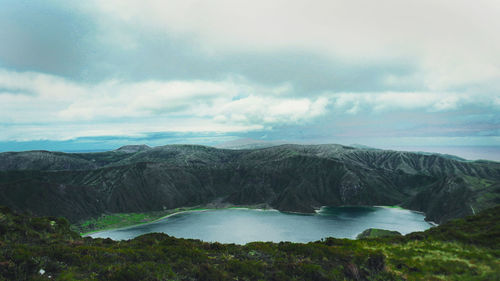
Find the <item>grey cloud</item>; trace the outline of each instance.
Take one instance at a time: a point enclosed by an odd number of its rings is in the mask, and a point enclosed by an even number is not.
[[[36,95],[36,94],[32,92],[25,89],[9,88],[1,87],[0,85],[0,95],[2,94],[6,94],[23,95],[32,96]]]
[[[265,53],[258,56],[250,54],[244,54],[227,58],[224,64],[233,71],[260,82],[273,84],[274,83],[291,82],[296,88],[298,93],[309,94],[326,91],[345,92],[385,91],[412,90],[422,89],[423,85],[386,85],[385,80],[388,75],[399,76],[411,75],[417,69],[410,61],[391,62],[383,61],[352,64],[346,61],[298,51]]]
[[[413,61],[380,61],[353,64],[340,59],[334,59],[302,51],[270,52],[251,53],[245,52],[234,52],[223,54],[207,54],[187,39],[167,35],[163,33],[141,33],[141,31],[133,31],[137,46],[130,49],[113,48],[112,46],[101,46],[98,52],[91,54],[91,63],[90,68],[96,78],[109,77],[131,80],[160,79],[164,80],[175,79],[220,79],[233,75],[239,75],[257,83],[268,85],[273,85],[289,83],[293,86],[297,95],[307,95],[316,94],[326,91],[350,91],[354,92],[375,91],[391,91],[408,90],[417,91],[426,88],[420,82],[412,80],[403,84],[386,84],[387,77],[404,77],[413,75],[418,69]]]
[[[295,90],[294,95],[314,95],[325,91],[340,92],[391,91],[419,91],[426,90],[425,80],[419,75],[419,63],[408,57],[396,59],[369,58],[364,62],[359,59],[354,63],[338,57],[326,56],[306,50],[294,49],[251,52],[247,50],[214,50],[207,52],[197,39],[188,34],[174,34],[152,28],[147,28],[140,24],[119,22],[97,16],[78,6],[57,1],[42,2],[30,1],[5,1],[4,9],[0,10],[0,57],[0,66],[16,70],[30,70],[54,74],[82,81],[95,82],[113,78],[134,81],[155,79],[159,80],[222,79],[231,75],[239,75],[256,83],[271,85],[290,83]],[[119,41],[120,36],[128,38],[133,46],[128,48]],[[389,78],[399,82],[388,83]]]
[[[309,52],[297,50],[258,52],[223,52],[208,53],[187,35],[175,35],[130,24],[119,24],[103,19],[97,21],[93,16],[82,12],[76,7],[69,7],[57,2],[21,2],[7,1],[4,9],[0,10],[0,55],[0,66],[17,70],[32,70],[92,82],[115,78],[133,81],[156,79],[162,80],[183,79],[221,79],[230,75],[240,75],[257,83],[272,84],[291,83],[296,90],[297,95],[309,95],[325,91],[366,91],[411,89],[416,91],[424,86],[414,82],[396,85],[389,85],[384,82],[388,75],[395,77],[412,75],[417,69],[413,61],[381,61],[352,64],[339,58],[333,59]],[[135,46],[128,48],[113,38],[121,35],[130,39]]]
[[[86,37],[92,29],[92,23],[70,9],[53,1],[7,1],[0,1],[1,6],[0,13],[0,56],[0,66],[20,71],[36,71],[55,74],[68,77],[77,75],[82,72],[82,68],[86,58],[86,53],[90,51],[89,44]]]
[[[92,7],[81,10],[78,4],[61,1],[20,1],[0,0],[0,67],[9,70],[48,73],[67,78],[71,83],[93,85],[113,79],[130,84],[140,81],[200,80],[213,81],[222,81],[229,76],[241,77],[249,84],[271,88],[286,84],[293,86],[284,94],[295,97],[321,95],[325,92],[350,94],[361,92],[371,93],[392,92],[432,92],[426,81],[432,73],[422,67],[422,57],[390,55],[398,48],[388,48],[386,56],[366,54],[367,60],[337,57],[328,51],[321,52],[313,48],[299,48],[300,44],[267,48],[244,48],[240,46],[217,49],[202,45],[204,41],[187,32],[174,32],[132,22],[121,22],[92,14]],[[425,103],[418,111],[413,105],[407,108],[393,107],[382,113],[375,113],[371,102],[360,103],[358,111],[354,114],[332,107],[326,108],[327,113],[302,124],[273,124],[272,129],[228,133],[220,137],[244,137],[293,140],[306,142],[323,140],[334,143],[336,139],[351,137],[363,144],[363,139],[392,136],[410,137],[415,136],[500,136],[500,120],[497,106],[491,98],[478,105],[477,100],[486,97],[498,97],[500,82],[492,73],[487,80],[473,79],[463,84],[452,80],[442,91],[465,93],[476,106],[460,103],[445,112],[432,112]],[[153,140],[158,143],[173,141],[183,142],[196,136],[168,136],[150,137],[158,135],[146,132],[145,140]],[[150,109],[152,116],[172,115],[170,111],[180,111],[185,105],[168,104],[165,108]],[[25,91],[5,87],[0,89],[0,94],[31,95]],[[20,102],[20,108],[29,110],[41,106],[35,102],[27,103]],[[29,123],[38,129],[46,125],[47,131],[56,125]],[[118,136],[109,136],[117,145],[122,142]],[[123,116],[115,119],[101,121],[121,123]],[[438,54],[445,53],[447,44],[442,48],[436,48]],[[248,93],[244,93],[233,100],[245,98]],[[192,99],[207,103],[200,96]],[[468,70],[467,65],[457,64],[463,69]],[[191,116],[175,116],[180,120]],[[451,73],[455,69],[444,68]],[[160,122],[152,118],[150,123]],[[129,121],[139,120],[133,116]],[[3,106],[12,108],[12,103]],[[11,127],[20,127],[12,122]],[[417,49],[422,46],[413,43]],[[458,75],[457,81],[463,77]]]

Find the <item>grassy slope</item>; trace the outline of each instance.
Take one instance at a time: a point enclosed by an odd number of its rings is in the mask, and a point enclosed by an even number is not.
[[[475,216],[453,221],[425,232],[415,233],[400,237],[395,237],[355,240],[329,238],[325,240],[306,244],[292,243],[250,243],[244,246],[206,243],[195,240],[178,239],[162,234],[148,234],[129,241],[118,242],[107,239],[81,238],[77,233],[70,231],[69,225],[65,219],[47,218],[37,218],[14,214],[6,209],[0,209],[0,280],[197,280],[277,280],[477,280],[497,280],[500,275],[500,206]],[[45,274],[39,274],[41,268]]]

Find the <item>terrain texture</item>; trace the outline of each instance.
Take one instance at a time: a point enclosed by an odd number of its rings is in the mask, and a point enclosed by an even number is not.
[[[225,203],[235,205],[249,205],[264,204],[281,211],[302,212],[309,213],[322,206],[359,205],[397,205],[426,213],[426,219],[439,223],[473,214],[500,203],[500,163],[487,161],[466,161],[443,155],[439,155],[357,148],[332,144],[328,145],[282,145],[258,149],[232,150],[192,145],[171,145],[152,148],[144,145],[126,146],[114,151],[95,153],[67,153],[43,151],[9,152],[0,154],[0,203],[14,210],[40,216],[63,216],[73,223],[97,217],[107,213],[131,213],[154,212],[213,203]]]
[[[500,207],[486,210],[475,216],[454,220],[423,232],[412,233],[405,236],[396,236],[355,240],[330,238],[305,244],[285,242],[275,243],[254,242],[243,246],[231,244],[207,243],[196,240],[180,239],[157,233],[147,234],[128,241],[115,241],[108,239],[83,238],[70,230],[68,221],[62,218],[48,217],[43,218],[16,214],[5,208],[0,208],[0,280],[122,280],[126,281],[143,280],[211,280],[363,280],[498,280],[500,273]]]

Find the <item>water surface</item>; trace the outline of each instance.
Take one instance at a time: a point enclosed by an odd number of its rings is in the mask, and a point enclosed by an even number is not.
[[[366,228],[378,228],[398,231],[403,234],[426,230],[432,226],[425,221],[423,214],[407,210],[378,207],[328,207],[313,215],[293,214],[280,212],[272,210],[227,209],[187,212],[174,215],[156,222],[125,228],[99,232],[90,235],[91,237],[110,238],[116,240],[130,239],[143,234],[154,232],[162,232],[175,237],[198,239],[209,242],[233,243],[242,244],[255,241],[269,241],[278,242],[282,241],[307,242],[319,240],[326,237],[347,238],[354,238]]]

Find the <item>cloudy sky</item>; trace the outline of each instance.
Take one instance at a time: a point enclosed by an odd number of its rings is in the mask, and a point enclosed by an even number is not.
[[[465,145],[494,146],[500,143],[500,3],[495,0],[462,1],[456,0],[304,1],[283,0],[159,1],[108,0],[104,1],[38,1],[0,0],[0,151],[31,149],[105,149],[132,143],[156,145],[175,143],[211,144],[241,138],[311,143],[358,143],[375,146]]]

